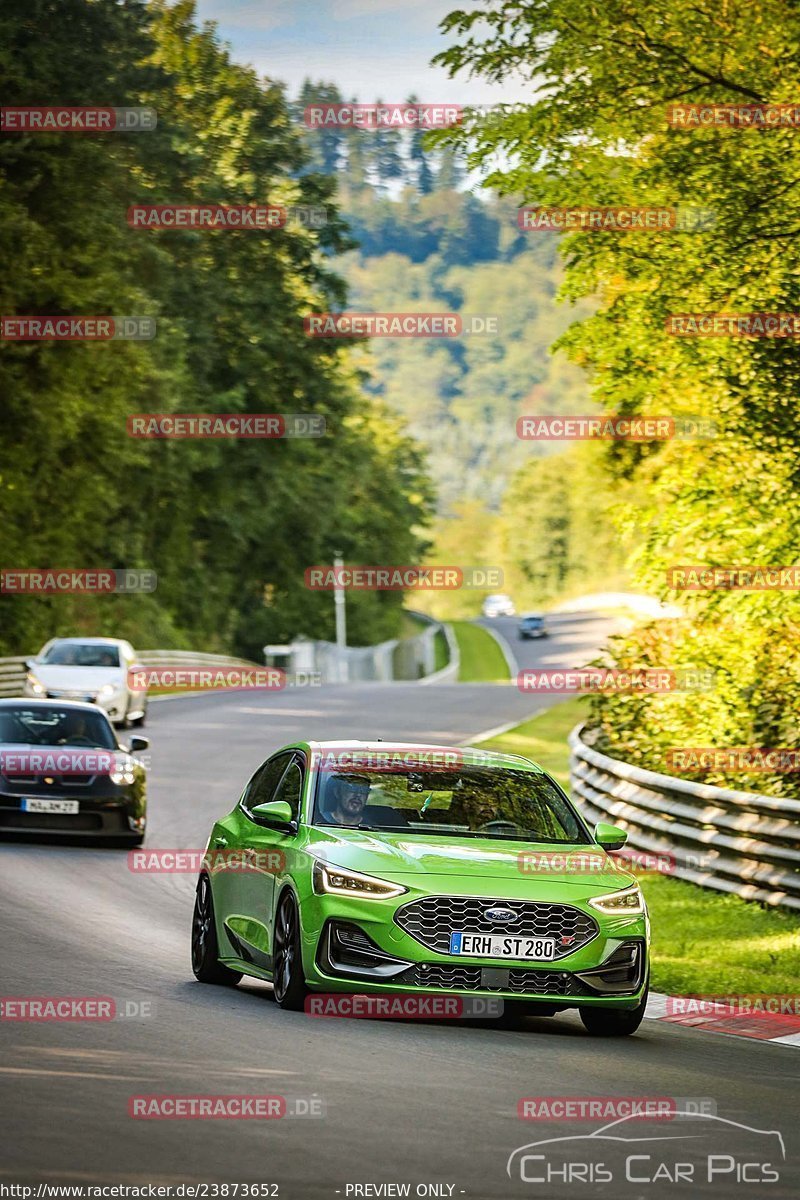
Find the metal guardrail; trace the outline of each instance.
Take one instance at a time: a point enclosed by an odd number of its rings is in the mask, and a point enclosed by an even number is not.
[[[228,656],[188,651],[164,650],[137,651],[137,658],[145,666],[185,666],[252,667],[260,665],[247,660]],[[0,658],[0,698],[11,698],[21,696],[27,671],[26,664],[28,658],[34,658],[32,654],[26,657]]]
[[[427,682],[456,681],[458,669],[458,649],[450,629],[422,613],[413,613],[428,626],[413,638],[392,640],[368,647],[347,647],[343,656],[334,642],[305,642],[310,652],[309,669],[325,683],[345,678],[356,681],[411,679]],[[136,651],[138,661],[147,666],[177,666],[256,667],[263,665],[237,657],[192,651],[156,649]],[[21,696],[26,674],[26,657],[0,658],[0,698]],[[449,644],[450,664],[440,672],[434,672],[435,656],[435,636],[442,630]]]
[[[26,665],[27,659],[24,657],[0,658],[0,698],[13,697],[22,695],[23,687],[27,671]]]
[[[586,742],[586,727],[580,724],[569,734],[571,791],[584,816],[591,821],[609,821],[628,830],[628,845],[642,852],[667,856],[677,878],[747,899],[800,911],[800,801],[701,784],[639,768],[602,754]]]
[[[232,667],[236,666],[249,667],[256,667],[260,665],[248,660],[222,655],[190,651],[170,650],[151,650],[147,651],[136,651],[137,658],[145,666],[205,666]]]

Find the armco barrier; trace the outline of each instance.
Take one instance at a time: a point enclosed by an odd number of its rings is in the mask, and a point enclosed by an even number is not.
[[[21,696],[27,672],[26,664],[27,660],[24,656],[0,659],[0,698]]]
[[[319,641],[305,643],[312,659],[308,668],[317,674],[322,682],[416,680],[427,683],[456,682],[458,671],[458,648],[451,630],[424,614],[414,613],[426,626],[419,634],[407,639],[395,639],[376,645],[364,647],[346,647],[343,652],[333,643]],[[223,655],[190,651],[156,649],[136,652],[137,658],[144,666],[178,666],[255,667],[260,665],[247,660]],[[27,670],[25,657],[0,659],[0,698],[21,696]],[[435,637],[442,630],[448,642],[450,662],[446,668],[434,674],[435,652]],[[292,665],[285,667],[291,673]]]
[[[247,660],[220,655],[186,651],[164,650],[151,650],[149,651],[137,651],[137,658],[144,666],[216,666],[221,668],[238,666],[245,667],[259,666]],[[27,671],[27,657],[0,658],[0,698],[21,697]]]
[[[800,911],[800,801],[705,785],[657,773],[608,757],[588,744],[592,735],[580,724],[569,734],[571,791],[583,815],[591,822],[608,821],[628,830],[628,845],[643,852],[670,856],[676,877],[699,885],[779,907]]]

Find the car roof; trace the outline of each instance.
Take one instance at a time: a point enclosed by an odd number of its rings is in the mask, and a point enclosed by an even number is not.
[[[118,646],[126,643],[126,639],[122,639],[107,637],[93,636],[91,637],[73,636],[67,637],[56,637],[51,640],[51,644],[62,643],[95,644],[114,645]]]
[[[414,742],[405,742],[374,739],[370,740],[336,739],[337,740],[311,741],[295,744],[311,751],[364,751],[398,753],[435,751],[441,753],[457,751],[479,755],[486,760],[487,766],[527,768],[542,772],[543,768],[533,761],[522,756],[500,752],[472,746],[459,746]],[[282,749],[292,748],[287,746]]]

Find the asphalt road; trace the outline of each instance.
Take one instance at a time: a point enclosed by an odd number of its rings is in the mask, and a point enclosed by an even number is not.
[[[647,1022],[632,1040],[591,1040],[573,1014],[527,1020],[523,1029],[504,1029],[491,1022],[317,1020],[276,1009],[268,986],[253,982],[228,991],[195,983],[188,953],[194,876],[132,874],[124,851],[8,843],[0,845],[0,992],[3,996],[100,995],[151,1006],[150,1014],[102,1023],[0,1023],[0,1185],[25,1183],[96,1184],[277,1183],[281,1199],[404,1194],[353,1189],[355,1185],[410,1185],[409,1194],[506,1199],[519,1196],[743,1197],[797,1195],[798,1178],[780,1161],[778,1183],[735,1182],[739,1161],[715,1185],[658,1183],[623,1183],[622,1165],[612,1165],[613,1183],[597,1181],[597,1163],[621,1152],[619,1144],[577,1144],[588,1182],[546,1186],[506,1176],[506,1161],[514,1149],[535,1140],[589,1133],[603,1122],[530,1122],[517,1118],[518,1101],[532,1096],[706,1098],[722,1118],[759,1129],[783,1131],[788,1162],[796,1164],[798,1060],[791,1049]],[[247,776],[269,752],[295,737],[381,736],[455,743],[534,711],[549,699],[521,694],[512,686],[430,686],[410,685],[333,687],[265,696],[239,694],[165,702],[151,708],[152,761],[148,847],[203,847],[213,817],[232,806]],[[324,1115],[273,1120],[140,1121],[127,1116],[130,1095],[281,1094],[323,1110]],[[716,1123],[709,1143],[719,1155],[775,1158],[774,1140]],[[601,627],[591,618],[572,619],[547,642],[523,644],[532,653],[569,659]],[[696,1124],[658,1122],[658,1135],[673,1134],[669,1153],[688,1162],[701,1146]],[[636,1143],[638,1179],[652,1176],[667,1151]],[[651,1122],[626,1127],[628,1138],[654,1133]]]
[[[590,613],[562,613],[546,615],[547,638],[521,639],[517,633],[520,617],[480,618],[477,623],[496,635],[505,646],[518,669],[533,668],[576,668],[586,666],[606,637],[622,627],[621,619]]]

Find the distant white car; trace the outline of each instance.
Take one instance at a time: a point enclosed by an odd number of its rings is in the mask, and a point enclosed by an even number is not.
[[[483,616],[489,618],[494,618],[502,616],[514,616],[516,611],[513,602],[509,596],[504,594],[494,594],[486,597],[483,603],[482,610]]]
[[[88,638],[72,637],[50,639],[35,658],[27,661],[28,672],[23,693],[28,698],[51,698],[95,703],[107,713],[112,722],[123,727],[145,725],[148,692],[130,689],[128,674],[130,670],[141,666],[130,643],[123,640],[100,637]]]

